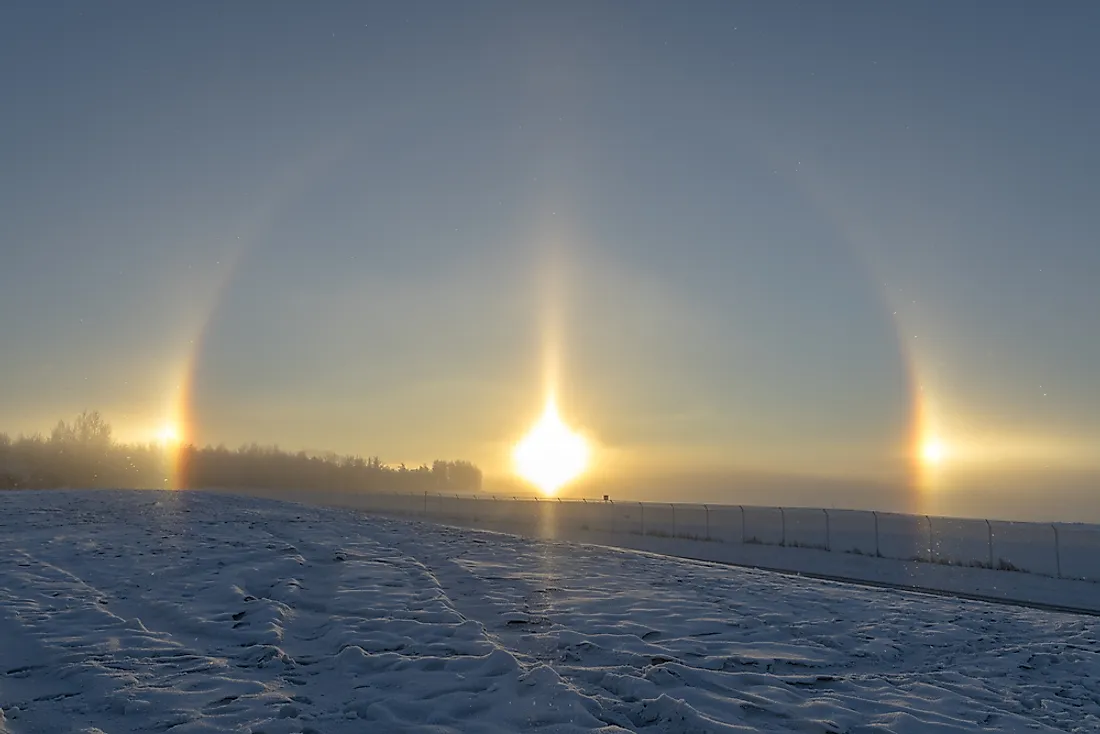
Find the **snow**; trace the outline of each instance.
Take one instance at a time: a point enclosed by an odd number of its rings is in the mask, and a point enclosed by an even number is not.
[[[855,732],[1100,731],[1100,619],[864,587],[562,541],[556,541],[244,497],[197,492],[7,492],[0,495],[0,728],[4,732],[516,732]],[[985,571],[925,565],[947,571]]]
[[[918,516],[861,511],[619,502],[596,502],[475,499],[461,496],[290,492],[264,491],[255,494],[294,501],[366,510],[401,517],[411,517],[554,540],[568,540],[800,574],[807,574],[1070,610],[1100,612],[1100,525],[1009,522]],[[974,564],[987,564],[992,554],[995,568],[983,568]],[[1060,539],[1060,553],[1054,544],[1055,535]]]
[[[458,522],[503,527],[519,532],[533,532],[548,524],[565,529],[731,543],[811,548],[841,553],[871,555],[898,560],[918,560],[942,564],[1014,570],[1053,577],[1100,582],[1100,525],[1073,523],[1030,523],[851,510],[659,503],[562,501],[428,494],[262,492],[258,495]]]

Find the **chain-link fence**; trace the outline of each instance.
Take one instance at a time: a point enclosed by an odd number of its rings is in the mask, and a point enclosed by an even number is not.
[[[619,533],[706,542],[781,546],[913,561],[1024,572],[1054,577],[1100,581],[1100,526],[1068,523],[1037,523],[951,518],[871,511],[666,503],[569,500],[430,494],[330,494],[312,499],[333,505],[477,525],[550,537],[567,532]]]

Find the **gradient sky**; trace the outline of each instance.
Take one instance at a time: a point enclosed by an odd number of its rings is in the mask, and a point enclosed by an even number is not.
[[[1100,510],[1100,231],[1098,3],[740,3],[725,2],[7,3],[0,6],[0,201],[0,429],[35,431],[86,408],[99,408],[126,440],[149,440],[166,421],[181,421],[198,443],[257,443],[375,455],[390,463],[468,457],[492,475],[508,472],[508,449],[539,414],[552,362],[563,415],[598,444],[597,476],[644,495],[656,477],[699,477],[707,498],[738,500],[732,476],[798,475],[819,482],[808,504],[836,504],[835,481],[874,482],[874,491],[929,492],[918,509],[980,512],[1009,501],[996,493],[1014,482],[1042,516],[1041,491],[1052,481],[1079,494],[1061,518]],[[913,467],[913,453],[931,435],[950,452],[936,477]],[[686,478],[662,496],[694,497]]]

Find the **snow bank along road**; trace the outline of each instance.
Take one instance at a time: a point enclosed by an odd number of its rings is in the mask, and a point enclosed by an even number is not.
[[[0,730],[8,732],[588,732],[773,732],[1100,731],[1100,620],[674,560],[592,546],[546,541],[255,499],[192,492],[2,492],[0,503]]]

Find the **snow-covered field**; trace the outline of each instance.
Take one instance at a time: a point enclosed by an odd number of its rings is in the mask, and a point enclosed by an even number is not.
[[[101,492],[0,493],[0,730],[11,732],[392,732],[773,731],[777,732],[1100,731],[1100,620],[681,561],[632,552],[361,515],[355,512],[201,493]]]
[[[1052,524],[992,522],[938,518],[930,526],[928,517],[854,511],[786,509],[786,532],[781,534],[781,509],[712,505],[704,517],[704,506],[627,503],[492,500],[444,496],[338,492],[274,491],[261,489],[250,492],[253,496],[352,509],[547,540],[563,540],[806,575],[1030,605],[1040,608],[1100,613],[1100,525],[1061,524],[1061,553],[1054,552]],[[1013,567],[978,567],[963,561],[967,558],[991,557],[986,537],[995,538],[993,557],[1011,559]],[[941,560],[969,546],[953,563],[929,562],[919,546],[935,537],[934,557]],[[814,530],[825,531],[824,518],[832,515],[835,545],[814,543]],[[846,552],[852,545],[864,547],[865,552]],[[756,537],[759,542],[744,542],[745,537]],[[929,535],[929,528],[947,531]],[[780,544],[785,535],[793,544]],[[1056,578],[1055,565],[1064,571]]]

